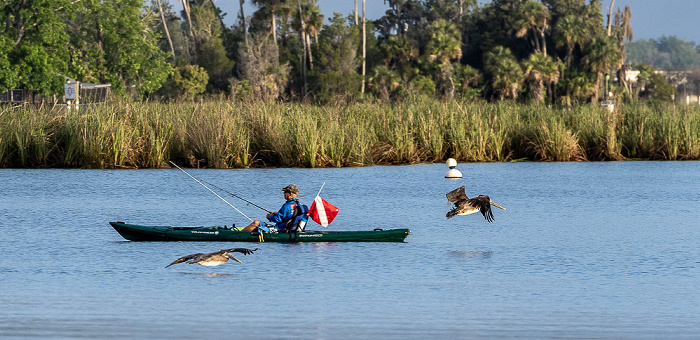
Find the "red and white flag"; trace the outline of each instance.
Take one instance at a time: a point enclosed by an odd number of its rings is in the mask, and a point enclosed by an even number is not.
[[[323,227],[327,227],[334,219],[338,213],[339,209],[320,197],[317,196],[311,206],[308,213],[311,218],[317,223],[323,226]]]

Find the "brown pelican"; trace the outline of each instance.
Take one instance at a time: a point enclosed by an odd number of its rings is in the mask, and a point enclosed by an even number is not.
[[[465,193],[465,185],[446,194],[448,201],[454,203],[454,208],[449,211],[446,216],[448,219],[457,215],[467,215],[478,212],[481,212],[488,222],[493,222],[493,215],[491,209],[491,205],[501,209],[506,210],[505,208],[492,201],[487,195],[480,195],[474,198],[468,198]]]
[[[192,254],[181,257],[164,268],[166,268],[174,264],[181,263],[187,261],[190,265],[195,263],[204,266],[217,266],[226,262],[231,259],[237,262],[243,263],[233,255],[232,252],[238,252],[246,255],[251,254],[258,249],[257,248],[252,250],[245,248],[233,248],[229,249],[223,249],[217,252]]]

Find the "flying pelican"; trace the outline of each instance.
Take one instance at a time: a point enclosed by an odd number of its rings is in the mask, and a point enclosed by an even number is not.
[[[231,259],[237,262],[243,263],[233,255],[232,252],[238,252],[246,255],[251,254],[258,249],[257,248],[252,250],[245,248],[233,248],[229,249],[221,249],[220,251],[208,253],[199,253],[187,255],[179,258],[164,268],[166,268],[174,264],[181,263],[187,261],[190,265],[195,263],[204,266],[217,266],[226,262]]]
[[[480,195],[474,198],[469,199],[465,193],[465,185],[446,194],[448,201],[453,202],[455,206],[446,214],[447,220],[448,219],[457,215],[467,215],[478,212],[481,212],[488,222],[493,222],[493,215],[491,209],[491,205],[501,209],[506,210],[505,208],[492,201],[487,195]]]

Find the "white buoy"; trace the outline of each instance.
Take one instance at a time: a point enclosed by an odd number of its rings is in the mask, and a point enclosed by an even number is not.
[[[446,173],[445,178],[462,178],[462,173],[458,170],[456,168],[457,163],[455,159],[451,158],[449,158],[446,162],[446,163],[450,170],[448,170],[447,175]]]

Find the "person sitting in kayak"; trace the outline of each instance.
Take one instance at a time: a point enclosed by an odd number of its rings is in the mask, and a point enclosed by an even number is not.
[[[278,232],[288,232],[294,228],[289,228],[288,224],[295,216],[295,212],[300,204],[298,200],[299,189],[296,185],[292,184],[280,189],[283,191],[286,202],[282,206],[278,212],[268,213],[266,216],[269,221],[275,223]]]

